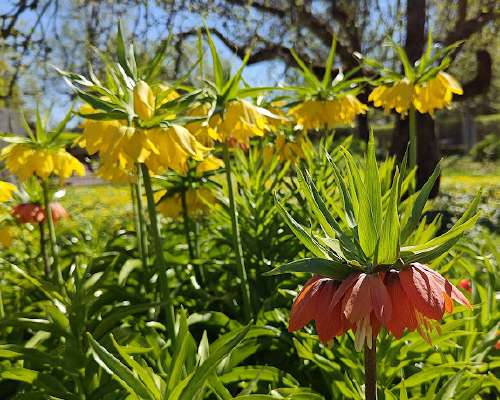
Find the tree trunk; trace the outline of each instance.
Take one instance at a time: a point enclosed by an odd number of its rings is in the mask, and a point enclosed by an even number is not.
[[[417,188],[419,188],[425,183],[432,173],[440,159],[440,153],[438,141],[435,132],[435,124],[433,119],[427,114],[424,115],[417,112]],[[426,11],[426,0],[413,0],[407,2],[407,24],[405,49],[411,62],[413,63],[420,58],[423,52],[426,40],[425,33]],[[408,119],[398,119],[393,135],[390,153],[396,155],[400,161],[403,157],[407,146],[409,134],[409,126]],[[438,179],[430,195],[431,198],[436,196],[439,192],[439,179]]]
[[[435,121],[427,114],[421,114],[417,112],[417,133],[418,137],[417,158],[417,188],[420,188],[428,179],[434,170],[440,158],[440,151],[435,129]],[[407,148],[409,132],[409,121],[408,117],[404,119],[398,119],[396,124],[390,149],[390,153],[397,156],[398,160],[401,161]],[[430,194],[430,198],[434,198],[438,195],[439,191],[440,178],[438,178]]]

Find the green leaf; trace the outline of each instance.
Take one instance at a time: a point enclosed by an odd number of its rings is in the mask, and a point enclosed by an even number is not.
[[[343,253],[348,255],[352,259],[363,257],[360,253],[356,245],[347,234],[346,235],[333,216],[330,214],[313,181],[307,170],[304,169],[303,175],[305,179],[305,182],[312,195],[313,199],[312,199],[325,219],[327,224],[333,228],[335,234],[342,246]],[[337,255],[342,256],[337,253]]]
[[[413,205],[410,218],[403,228],[401,232],[401,243],[404,243],[406,240],[413,232],[417,226],[421,215],[426,203],[430,193],[437,179],[441,172],[440,164],[439,162],[432,174],[424,185],[418,193],[417,197]]]
[[[289,273],[294,273],[298,272],[315,274],[338,279],[343,279],[353,272],[352,271],[348,264],[337,262],[329,259],[317,258],[307,258],[305,259],[298,260],[285,264],[281,265],[263,274],[264,276],[268,276]]]
[[[159,379],[159,377],[145,367],[140,364],[131,356],[127,352],[125,347],[118,344],[111,334],[111,340],[113,345],[119,353],[120,355],[132,370],[144,384],[156,400],[161,400],[161,394],[156,384],[155,379]]]
[[[350,153],[344,150],[344,155],[346,159],[350,176],[350,185],[353,187],[357,197],[358,203],[357,207],[354,209],[357,223],[357,231],[359,239],[359,243],[365,255],[370,259],[373,257],[378,239],[378,234],[373,216],[372,206],[370,202],[370,197],[368,193],[368,189],[362,180],[360,174],[360,170]]]
[[[188,335],[187,320],[185,311],[181,310],[179,317],[179,331],[177,335],[177,339],[174,352],[168,373],[168,379],[165,393],[167,399],[181,380],[184,364],[187,354],[186,354],[188,343]]]
[[[381,186],[379,173],[375,151],[375,142],[373,134],[373,129],[370,133],[367,149],[366,163],[365,180],[369,204],[370,204],[371,214],[376,234],[378,236],[381,228],[382,216],[382,205],[381,201],[382,197],[381,192]]]
[[[295,235],[306,247],[311,252],[318,257],[323,258],[328,258],[328,254],[312,236],[296,221],[293,218],[286,210],[277,198],[276,200],[276,204],[281,215],[289,227]]]
[[[129,77],[133,78],[134,76],[131,70],[129,63],[127,59],[126,51],[126,47],[123,35],[122,23],[121,19],[118,24],[117,34],[116,39],[117,52],[118,62]]]
[[[326,235],[327,235],[333,238],[336,237],[336,231],[332,226],[339,226],[334,219],[329,213],[326,209],[326,207],[323,202],[323,208],[320,207],[315,198],[312,192],[312,188],[306,180],[305,175],[308,174],[306,170],[303,171],[299,169],[297,172],[297,174],[300,192],[305,196],[308,203]]]
[[[224,86],[224,73],[222,65],[214,43],[211,36],[210,31],[206,25],[205,26],[207,37],[207,39],[209,46],[212,58],[212,63],[215,82],[217,88],[220,92]]]
[[[409,60],[405,50],[400,46],[395,43],[392,39],[390,39],[390,43],[391,45],[395,50],[403,66],[404,72],[405,72],[405,76],[412,82],[415,77],[415,73],[411,64],[410,60]]]
[[[8,367],[0,371],[0,378],[7,380],[12,380],[31,384],[38,378],[39,372],[25,368],[17,367]]]
[[[381,264],[393,264],[399,257],[399,252],[400,244],[399,240],[400,236],[400,228],[398,210],[399,188],[400,175],[397,169],[391,190],[389,202],[382,224],[379,243],[378,242],[377,260],[374,262]]]
[[[115,356],[108,352],[108,350],[95,341],[90,333],[86,333],[92,353],[97,363],[108,373],[114,378],[130,393],[137,396],[142,399],[151,400],[155,400],[155,398],[139,379],[119,360]]]
[[[294,59],[301,69],[302,70],[302,74],[306,82],[311,86],[316,89],[320,89],[322,85],[321,83],[315,75],[305,64],[300,58],[296,52],[292,49],[290,51]]]
[[[207,380],[222,359],[231,353],[234,349],[245,337],[250,329],[250,325],[249,325],[232,333],[226,343],[215,350],[211,354],[195,371],[195,372],[184,380],[181,384],[182,385],[180,391],[176,390],[171,396],[171,400],[193,400],[203,388]]]
[[[332,69],[335,56],[336,48],[336,35],[334,35],[332,39],[332,41],[330,49],[325,68],[325,73],[322,82],[323,87],[325,90],[328,86],[330,82]]]

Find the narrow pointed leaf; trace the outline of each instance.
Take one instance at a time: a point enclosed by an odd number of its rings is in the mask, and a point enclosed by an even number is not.
[[[266,272],[263,276],[277,275],[287,273],[310,273],[339,279],[343,279],[353,272],[351,268],[346,264],[327,259],[319,258],[305,258],[307,259],[298,260],[279,266],[270,271]]]

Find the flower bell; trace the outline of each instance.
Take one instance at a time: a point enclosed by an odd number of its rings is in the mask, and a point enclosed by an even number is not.
[[[153,91],[149,85],[143,80],[139,80],[134,88],[133,94],[134,100],[134,110],[141,120],[146,121],[152,118],[154,114],[155,110],[155,97]]]

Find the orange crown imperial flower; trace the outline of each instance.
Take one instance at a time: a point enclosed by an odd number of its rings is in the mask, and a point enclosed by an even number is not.
[[[343,281],[321,276],[315,276],[308,281],[296,299],[292,307],[288,329],[291,333],[302,328],[312,320],[316,320],[316,328],[321,341],[327,342],[351,329],[355,332],[357,350],[366,341],[369,348],[383,326],[397,338],[401,337],[405,330],[412,331],[417,330],[429,343],[433,321],[441,320],[445,312],[452,312],[453,308],[452,300],[470,308],[470,303],[458,289],[438,273],[424,264],[412,263],[400,271],[395,270],[383,273],[368,274],[364,273],[354,273]],[[440,329],[436,323],[435,328]]]
[[[46,213],[44,208],[40,204],[36,203],[24,203],[15,206],[11,212],[12,216],[20,223],[24,224],[29,223],[44,223],[46,218]],[[67,218],[69,216],[66,210],[60,203],[56,202],[51,202],[50,207],[54,223],[58,221],[63,218]]]
[[[344,159],[347,171],[346,177],[342,176],[337,165],[330,160],[333,171],[343,201],[344,211],[337,218],[332,215],[306,170],[299,170],[299,186],[322,232],[317,234],[298,224],[278,200],[278,208],[291,230],[314,256],[277,267],[266,275],[295,272],[310,273],[314,276],[307,282],[293,304],[289,324],[289,332],[300,329],[314,319],[320,341],[326,342],[351,330],[355,333],[355,347],[359,351],[365,343],[370,349],[382,327],[398,338],[406,331],[416,330],[430,343],[433,326],[439,332],[439,325],[434,321],[441,321],[445,312],[453,311],[453,301],[470,308],[470,304],[463,294],[445,278],[425,264],[446,253],[478,218],[476,211],[480,195],[476,197],[454,227],[447,232],[430,240],[420,233],[426,229],[425,219],[419,221],[427,199],[439,172],[439,165],[429,180],[418,193],[403,200],[403,187],[408,187],[408,178],[404,179],[407,160],[403,160],[401,176],[397,168],[391,183],[383,182],[375,158],[375,146],[372,134],[369,141],[367,155],[364,164],[359,166],[350,153],[344,150]]]

